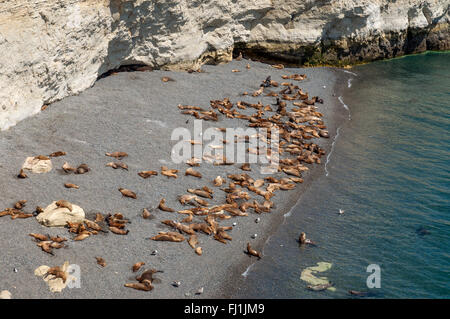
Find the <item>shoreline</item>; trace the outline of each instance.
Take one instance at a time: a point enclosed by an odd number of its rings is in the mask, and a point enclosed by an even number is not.
[[[233,240],[225,245],[199,235],[204,254],[198,257],[186,243],[153,242],[146,239],[160,231],[170,230],[159,221],[175,217],[172,213],[156,212],[156,219],[144,222],[140,216],[142,208],[155,206],[162,195],[169,200],[168,206],[182,209],[175,201],[176,195],[197,184],[194,178],[182,176],[187,166],[168,163],[169,168],[179,168],[179,179],[174,182],[161,177],[142,181],[134,172],[143,169],[159,169],[170,150],[167,133],[174,127],[183,126],[190,117],[178,114],[177,103],[207,106],[210,100],[229,97],[234,104],[243,90],[251,91],[270,73],[277,82],[281,73],[307,73],[309,79],[298,84],[312,95],[324,96],[325,104],[319,105],[319,111],[325,107],[324,120],[330,133],[325,148],[328,153],[335,135],[338,121],[343,119],[340,110],[345,111],[337,100],[340,85],[341,71],[333,68],[301,68],[277,70],[259,62],[251,62],[252,68],[246,72],[244,67],[247,61],[234,61],[225,65],[204,67],[205,73],[192,74],[160,71],[122,74],[101,80],[91,89],[53,104],[45,112],[24,121],[9,130],[0,133],[3,138],[0,148],[7,161],[0,162],[3,169],[0,175],[7,184],[0,184],[0,188],[5,196],[0,201],[1,208],[10,207],[18,199],[29,199],[28,209],[49,204],[53,199],[65,198],[80,205],[87,211],[119,211],[132,220],[128,236],[105,235],[95,236],[79,243],[69,241],[69,248],[56,251],[56,256],[52,257],[39,250],[27,235],[31,232],[49,232],[70,238],[66,229],[46,229],[33,220],[12,220],[4,217],[0,219],[0,227],[5,230],[0,236],[0,240],[11,244],[0,262],[0,290],[9,289],[15,298],[197,298],[228,297],[242,280],[242,273],[255,260],[243,253],[247,241],[251,241],[255,249],[260,250],[285,220],[284,215],[295,206],[304,190],[324,171],[325,159],[304,176],[306,180],[293,191],[277,192],[274,200],[276,207],[271,214],[258,215],[251,212],[248,217],[232,219],[223,226],[235,221],[239,224],[232,232]],[[40,265],[60,265],[67,260],[81,265],[83,277],[83,289],[65,289],[59,294],[50,293],[44,282],[32,273]],[[69,153],[66,157],[54,160],[54,171],[40,176],[35,175],[21,182],[14,177],[26,156],[52,152],[60,149]],[[130,266],[141,259],[151,267],[160,267],[165,271],[159,277],[161,281],[150,294],[122,287],[133,277]],[[129,172],[116,171],[103,166],[109,159],[104,157],[104,151],[125,150],[131,155],[125,160],[130,167]],[[86,162],[93,168],[92,173],[82,176],[67,176],[58,169],[65,160],[71,163]],[[135,202],[120,197],[116,188],[123,185],[137,191],[139,200]],[[200,185],[208,185],[218,173],[218,167],[205,167]],[[64,190],[63,182],[74,181],[82,186],[79,191]],[[160,81],[161,76],[174,77],[176,90]],[[108,266],[102,269],[95,264],[95,255],[105,257]],[[241,173],[237,164],[229,168],[219,169],[228,173]],[[192,292],[204,286],[206,291],[198,297]],[[171,287],[171,281],[182,281],[179,288]],[[205,126],[221,126],[223,121],[219,121]],[[252,233],[258,233],[258,240],[249,239]],[[240,68],[242,73],[231,73],[232,68]],[[160,252],[157,256],[149,255],[155,248]],[[19,270],[15,275],[10,273],[13,267]],[[253,222],[256,217],[261,217],[261,223]],[[15,242],[9,243],[11,238],[16,238]]]
[[[328,112],[324,114],[325,122],[330,132],[330,137],[327,141],[321,140],[319,144],[326,152],[325,156],[329,156],[336,138],[338,130],[342,126],[344,122],[348,120],[346,116],[347,110],[343,108],[341,103],[337,98],[344,95],[344,91],[347,87],[342,80],[348,80],[344,75],[345,69],[333,67],[321,67],[328,69],[334,76],[334,80],[332,92],[335,96],[333,103],[334,112]],[[306,189],[310,187],[322,174],[326,174],[326,160],[320,165],[315,167],[309,171],[308,176],[305,176],[305,181],[294,191],[290,194],[289,201],[284,205],[282,209],[271,216],[272,220],[273,226],[265,229],[265,235],[262,245],[263,248],[271,238],[289,218],[297,206],[303,199],[303,195]],[[237,265],[232,279],[225,284],[225,292],[214,295],[210,298],[232,298],[239,291],[239,286],[247,284],[247,277],[238,271],[244,266]],[[251,261],[253,262],[244,261],[243,263],[246,267],[245,272],[251,271],[251,267],[259,261]],[[299,234],[303,230],[299,229]]]

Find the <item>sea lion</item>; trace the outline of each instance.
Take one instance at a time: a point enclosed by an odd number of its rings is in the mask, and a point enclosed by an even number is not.
[[[247,171],[251,171],[251,168],[249,163],[244,163],[244,164],[240,166],[241,170]]]
[[[106,262],[105,259],[104,259],[100,257],[95,257],[98,265],[102,266],[100,267],[104,267],[106,266]]]
[[[195,253],[198,255],[202,255],[202,247],[199,247],[195,248]]]
[[[114,169],[121,168],[125,170],[128,170],[128,165],[122,162],[110,162],[106,164],[106,166],[114,168]]]
[[[137,272],[144,264],[145,266],[145,262],[139,262],[135,263],[132,267],[132,271],[134,272]]]
[[[49,157],[58,157],[66,155],[66,152],[62,151],[56,151],[58,152],[54,152],[49,155]]]
[[[75,184],[70,183],[66,183],[63,185],[67,188],[70,188],[79,189],[79,186]]]
[[[161,78],[162,82],[166,82],[173,81],[171,82],[175,81],[175,80],[169,77],[163,77]]]
[[[130,198],[137,199],[137,195],[132,191],[127,189],[121,188],[117,189],[121,192],[124,197],[128,197]]]
[[[42,241],[37,244],[38,248],[39,247],[45,252],[49,254],[54,255],[51,245],[51,241]]]
[[[175,210],[166,206],[165,203],[165,198],[162,198],[159,203],[158,208],[163,211],[170,212],[174,212]]]
[[[220,176],[217,176],[214,180],[214,186],[218,187],[222,185],[225,181],[226,183],[226,180]]]
[[[177,174],[178,170],[176,169],[169,169],[165,166],[162,166],[161,169],[161,174],[167,176],[168,178],[173,177],[173,178],[177,178],[176,172]]]
[[[198,244],[198,238],[196,234],[192,234],[189,238],[188,240],[188,244],[194,249],[195,249],[197,244]]]
[[[73,240],[76,241],[81,241],[89,237],[90,235],[89,233],[85,232],[82,233],[76,236]]]
[[[129,155],[125,152],[124,152],[116,151],[118,152],[106,153],[105,155],[110,157],[114,157],[115,158],[120,159],[124,157],[126,157]]]
[[[19,178],[20,178],[24,179],[28,177],[26,173],[25,173],[23,169],[22,168],[17,176]]]
[[[189,168],[185,171],[185,175],[188,176],[188,175],[193,176],[198,178],[202,178],[202,174],[200,172],[196,171],[191,167]]]
[[[317,245],[314,242],[309,239],[306,238],[306,235],[303,231],[300,235],[298,240],[301,245],[308,244],[313,245]]]
[[[16,202],[14,206],[14,208],[18,209],[18,210],[22,209],[25,205],[26,204],[27,200],[21,200],[17,202]]]
[[[123,286],[130,288],[143,291],[150,291],[154,288],[153,287],[150,281],[146,280],[141,281],[143,282],[137,283],[127,283]]]
[[[65,162],[62,167],[63,170],[67,173],[68,173],[72,172],[76,170],[76,168],[72,167],[67,163],[69,162]]]
[[[58,200],[55,204],[56,206],[61,208],[65,208],[69,209],[70,212],[72,212],[72,204],[69,202],[65,200]]]
[[[248,254],[252,256],[258,257],[258,259],[262,258],[262,256],[261,252],[258,252],[251,247],[250,243],[247,243],[247,254]]]
[[[282,64],[276,64],[271,66],[274,68],[279,69],[284,69],[284,65]]]
[[[183,235],[177,232],[161,232],[157,235],[154,235],[156,236],[149,238],[152,240],[158,241],[162,241],[181,242],[185,240],[185,239]]]
[[[65,283],[67,279],[67,272],[64,271],[58,266],[54,267],[52,267],[48,269],[45,275],[46,278],[48,275],[52,275],[56,277],[54,278],[61,278],[63,281]]]
[[[150,170],[151,171],[142,171],[138,173],[139,176],[145,179],[149,177],[158,175],[158,172]]]
[[[75,174],[84,174],[90,171],[90,169],[87,164],[82,164],[78,166],[75,172]]]
[[[152,216],[150,212],[145,208],[144,208],[142,212],[142,216],[144,219],[148,219]]]
[[[352,290],[350,290],[348,291],[350,295],[360,296],[361,297],[365,297],[369,295],[369,293],[367,292]]]
[[[114,226],[109,226],[110,231],[116,234],[121,235],[127,235],[129,231],[130,230],[124,230]]]
[[[29,236],[30,236],[36,239],[36,240],[43,241],[48,241],[48,236],[42,234],[34,233],[30,233]]]

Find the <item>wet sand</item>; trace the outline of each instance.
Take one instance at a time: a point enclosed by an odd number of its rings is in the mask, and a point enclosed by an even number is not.
[[[319,95],[325,104],[316,104],[330,133],[330,139],[311,140],[328,151],[336,131],[336,123],[346,115],[336,93],[341,82],[347,84],[343,71],[326,68],[287,69],[277,70],[266,64],[250,61],[251,69],[246,70],[247,60],[216,66],[203,66],[204,73],[167,72],[163,71],[119,73],[99,80],[94,87],[80,94],[50,105],[44,112],[23,121],[8,131],[0,132],[0,150],[3,155],[0,160],[0,208],[12,207],[15,202],[22,199],[29,200],[24,210],[31,213],[37,205],[45,207],[55,200],[64,199],[82,207],[87,214],[98,212],[121,212],[132,222],[127,227],[130,231],[128,235],[100,234],[79,242],[69,239],[67,248],[56,249],[53,257],[40,250],[28,234],[34,232],[73,238],[65,229],[47,228],[40,225],[34,218],[11,220],[8,216],[0,218],[0,240],[2,247],[0,262],[0,290],[9,290],[15,298],[199,298],[228,297],[246,281],[242,274],[257,259],[244,254],[248,241],[255,249],[263,251],[263,245],[284,219],[283,215],[295,204],[302,192],[314,179],[314,174],[323,174],[326,156],[322,157],[322,163],[303,175],[305,182],[290,191],[277,191],[272,200],[276,205],[271,213],[258,215],[250,211],[248,217],[237,217],[220,222],[220,226],[231,226],[233,222],[238,223],[229,234],[234,238],[225,245],[199,232],[199,244],[203,249],[203,255],[199,257],[187,243],[157,242],[148,239],[159,232],[173,230],[159,221],[167,219],[180,220],[185,216],[156,210],[154,219],[145,220],[140,216],[143,208],[156,207],[162,197],[166,198],[168,206],[178,210],[185,208],[177,200],[178,195],[185,194],[187,188],[199,188],[206,185],[213,189],[216,195],[211,204],[224,203],[225,193],[212,185],[212,180],[217,176],[244,172],[239,169],[240,164],[229,166],[216,166],[203,162],[197,170],[203,174],[203,179],[183,175],[189,165],[171,163],[171,148],[179,141],[170,141],[172,131],[179,127],[187,127],[192,133],[194,117],[181,114],[176,105],[197,105],[209,109],[209,101],[228,97],[234,103],[240,100],[252,102],[262,101],[263,105],[275,103],[273,97],[242,97],[242,91],[254,92],[268,75],[280,83],[282,74],[304,73],[309,77],[302,82],[290,81],[298,85],[311,96]],[[81,288],[64,289],[61,293],[51,293],[42,279],[34,275],[34,270],[41,265],[62,265],[66,260],[81,267]],[[67,152],[66,156],[53,159],[53,170],[46,174],[30,174],[28,179],[15,178],[27,156],[52,153],[59,150]],[[132,264],[141,261],[147,263],[143,268],[154,268],[165,271],[155,276],[158,280],[153,291],[146,292],[125,288],[124,283],[133,282]],[[144,180],[136,173],[143,170],[159,170],[162,165],[179,170],[177,180],[160,175]],[[226,118],[221,114],[219,122],[203,121],[203,129],[210,127],[247,127],[248,121]],[[130,155],[122,160],[129,165],[128,171],[104,166],[113,159],[104,154],[113,151],[124,151]],[[83,175],[68,175],[60,169],[65,160],[74,166],[85,162],[93,170]],[[118,187],[128,188],[136,192],[138,200],[122,197]],[[252,171],[247,173],[255,179],[264,177],[252,164]],[[95,261],[96,256],[105,258],[107,266],[102,269]],[[80,189],[67,189],[63,186],[68,182],[79,185]],[[160,80],[165,75],[176,81],[164,83]],[[172,281],[181,281],[180,287],[172,287]],[[204,287],[204,294],[194,295],[200,287]],[[247,109],[241,113],[250,114],[256,111]],[[275,177],[284,177],[285,173],[277,173]],[[159,251],[155,256],[150,255],[153,250]],[[255,240],[250,237],[254,234],[259,234]],[[259,216],[262,221],[254,223]],[[288,110],[293,105],[288,101]],[[242,72],[233,73],[234,68]]]

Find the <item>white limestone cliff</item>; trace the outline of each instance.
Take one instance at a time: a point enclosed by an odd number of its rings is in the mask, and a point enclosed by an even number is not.
[[[449,29],[449,0],[290,0],[224,0],[218,1],[178,0],[4,0],[0,2],[0,129],[4,130],[31,115],[38,113],[43,105],[80,92],[93,85],[97,78],[105,72],[127,64],[142,64],[157,68],[181,69],[198,67],[204,63],[218,63],[230,61],[234,49],[296,63],[342,64],[383,58],[427,50],[450,50]]]

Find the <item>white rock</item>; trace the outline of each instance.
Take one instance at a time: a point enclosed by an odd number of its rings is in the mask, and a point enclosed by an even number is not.
[[[39,277],[42,277],[43,279],[48,285],[51,292],[61,292],[68,284],[70,282],[77,279],[75,277],[68,274],[67,272],[69,268],[69,264],[67,261],[61,266],[61,270],[67,273],[67,279],[65,283],[62,278],[56,278],[56,277],[52,275],[47,275],[46,277],[47,272],[50,268],[49,266],[45,265],[43,265],[35,269],[34,274]]]
[[[29,170],[33,173],[37,173],[38,174],[42,173],[46,173],[52,170],[52,163],[50,159],[48,160],[41,160],[37,158],[33,157],[27,157],[22,167],[22,169]]]
[[[0,292],[0,299],[10,299],[12,298],[12,294],[7,290],[4,290]]]
[[[52,227],[61,227],[66,226],[67,222],[78,223],[84,221],[85,217],[85,213],[82,208],[76,205],[72,204],[72,212],[68,208],[56,206],[56,201],[55,201],[45,208],[43,212],[36,217],[39,223],[45,226]]]

